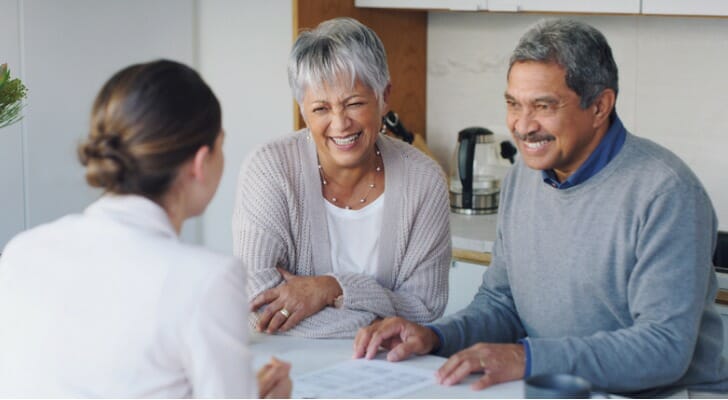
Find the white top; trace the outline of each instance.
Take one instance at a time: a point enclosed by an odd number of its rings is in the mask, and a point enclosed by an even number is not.
[[[247,305],[244,270],[236,259],[180,242],[164,210],[156,204],[140,196],[105,196],[88,207],[82,215],[71,215],[20,234],[7,245],[0,260],[0,397],[107,397],[128,398],[151,397],[258,397],[247,340]]]
[[[375,201],[361,209],[353,210],[340,208],[325,200],[328,230],[330,237],[331,260],[334,274],[348,273],[362,273],[374,277],[378,268],[380,235],[382,227],[384,198],[384,192]]]

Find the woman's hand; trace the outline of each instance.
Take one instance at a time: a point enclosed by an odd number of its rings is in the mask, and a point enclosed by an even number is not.
[[[289,375],[291,364],[272,357],[270,362],[261,368],[257,374],[257,379],[259,391],[259,398],[291,398],[292,383]]]
[[[333,304],[334,299],[342,293],[342,289],[335,278],[327,275],[319,276],[297,276],[277,266],[277,268],[286,282],[276,287],[266,290],[256,297],[251,304],[251,310],[256,311],[264,305],[264,310],[260,313],[256,329],[261,332],[273,333],[277,331],[286,331],[294,327],[302,320],[314,314],[329,305]]]

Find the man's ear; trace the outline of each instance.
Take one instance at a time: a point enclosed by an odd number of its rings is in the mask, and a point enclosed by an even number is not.
[[[200,182],[204,182],[206,165],[207,160],[210,155],[210,146],[201,146],[197,151],[194,156],[192,160],[191,170],[192,176],[195,180]]]
[[[611,113],[614,108],[616,100],[616,95],[613,89],[607,89],[603,90],[601,94],[597,97],[592,106],[594,110],[595,118],[594,125],[599,126],[605,123],[608,124],[608,120]]]

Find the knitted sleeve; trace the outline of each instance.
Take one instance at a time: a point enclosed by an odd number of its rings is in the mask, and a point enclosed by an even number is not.
[[[247,286],[249,301],[268,288],[274,287],[284,280],[276,269],[277,265],[287,267],[291,255],[287,249],[292,248],[291,237],[288,231],[288,219],[285,195],[280,184],[280,172],[269,147],[263,147],[249,158],[242,166],[239,174],[232,222],[233,242],[233,254],[241,260],[248,273]]]

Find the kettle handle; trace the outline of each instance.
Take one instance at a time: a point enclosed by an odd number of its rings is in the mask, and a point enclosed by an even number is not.
[[[473,168],[475,147],[476,141],[474,135],[464,134],[459,137],[461,138],[458,154],[458,167],[459,175],[462,185],[462,207],[467,209],[472,208],[473,188]]]

